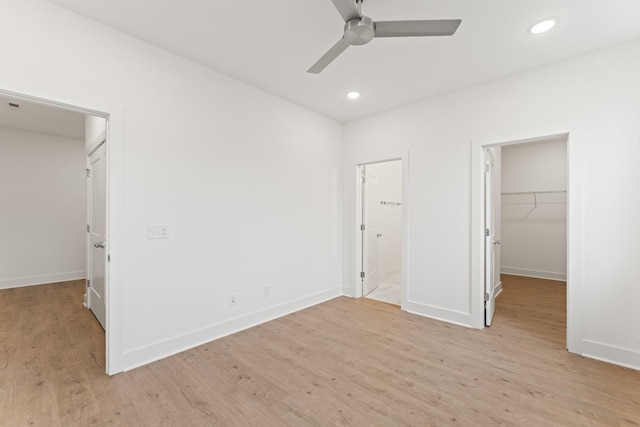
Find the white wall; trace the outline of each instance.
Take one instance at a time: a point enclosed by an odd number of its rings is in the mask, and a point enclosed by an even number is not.
[[[86,273],[86,254],[85,249],[86,229],[86,188],[84,144],[83,140],[0,127],[0,195],[2,206],[0,210],[0,228],[2,236],[0,240],[0,289],[84,278]]]
[[[122,195],[124,208],[111,218],[123,218],[122,251],[111,252],[111,267],[122,265],[122,279],[111,283],[115,297],[112,317],[121,316],[121,356],[113,369],[127,369],[341,294],[341,201],[342,129],[340,124],[204,67],[83,18],[45,1],[3,1],[0,22],[6,32],[21,35],[0,40],[3,62],[0,87],[49,88],[49,92],[123,107],[124,153],[111,151],[112,159],[123,166],[122,186],[112,185],[112,195]],[[169,224],[170,239],[146,240],[146,225],[158,223]],[[237,294],[237,306],[229,307],[229,295]],[[270,296],[263,297],[263,286],[270,286]],[[109,344],[120,349],[115,335]]]
[[[506,195],[502,197],[502,260],[501,271],[505,273],[559,280],[566,280],[567,225],[566,194],[548,194],[542,193],[534,195]],[[502,152],[502,191],[506,193],[540,191],[567,191],[567,148],[565,139],[535,143],[519,144],[503,147]]]
[[[579,344],[574,351],[640,369],[640,341],[638,336],[640,289],[640,248],[637,237],[640,233],[640,192],[637,187],[640,180],[640,69],[640,42],[635,42],[377,115],[345,125],[345,170],[348,174],[360,158],[385,158],[389,151],[409,150],[408,227],[409,238],[407,310],[457,323],[476,326],[482,291],[473,286],[471,250],[472,141],[505,142],[528,136],[543,136],[546,129],[579,129],[573,148],[574,158],[569,160],[575,176],[575,198],[581,202],[574,214],[580,221],[580,237],[584,245],[573,249],[575,283],[569,279],[570,286],[581,299],[569,307],[578,317]],[[354,290],[355,224],[353,210],[355,193],[353,181],[345,180],[345,283]]]
[[[383,279],[400,272],[401,266],[401,252],[402,212],[401,206],[391,205],[383,205],[378,202],[375,206],[378,231],[382,235],[378,240],[379,257],[378,278]],[[377,177],[379,201],[402,202],[402,165],[400,160],[366,165],[368,175],[370,173]]]
[[[85,143],[88,149],[95,143],[97,138],[101,136],[106,130],[107,125],[106,118],[89,115],[85,115]]]

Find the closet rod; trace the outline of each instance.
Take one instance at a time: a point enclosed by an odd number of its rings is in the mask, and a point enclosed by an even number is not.
[[[568,191],[564,190],[557,190],[553,191],[537,191],[517,192],[504,192],[500,194],[502,195],[520,195],[541,194],[552,194],[565,193]]]

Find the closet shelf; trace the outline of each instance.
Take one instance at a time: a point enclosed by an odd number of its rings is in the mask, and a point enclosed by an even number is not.
[[[546,191],[537,191],[515,192],[505,192],[501,193],[501,196],[512,196],[510,197],[505,197],[501,198],[502,204],[509,205],[529,205],[533,204],[535,209],[539,204],[566,204],[566,190],[554,190]]]
[[[567,193],[567,191],[565,190],[554,190],[550,191],[538,191],[518,192],[504,192],[500,194],[502,195],[523,195],[544,194],[558,194]]]

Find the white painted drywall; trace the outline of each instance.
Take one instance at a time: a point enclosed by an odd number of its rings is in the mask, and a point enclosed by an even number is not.
[[[581,299],[571,310],[579,309],[579,352],[640,369],[640,341],[638,337],[640,289],[640,246],[637,241],[640,234],[640,167],[640,72],[640,42],[634,42],[409,106],[350,123],[345,126],[345,172],[350,173],[361,158],[374,159],[394,150],[409,150],[408,227],[409,242],[407,310],[470,326],[477,326],[480,290],[471,286],[471,141],[476,139],[498,143],[510,141],[521,135],[540,135],[541,129],[558,128],[582,129],[569,167],[585,175],[576,180],[576,198],[582,206],[574,213],[581,218],[582,247],[573,248],[574,266],[581,280],[569,284],[578,288]],[[355,186],[351,180],[345,180],[345,259],[344,280],[354,290],[355,219],[354,214]]]
[[[122,251],[111,253],[112,264],[123,265],[121,279],[110,284],[122,298],[114,298],[113,316],[122,316],[122,358],[118,366],[128,369],[341,294],[342,126],[338,123],[194,63],[86,19],[45,1],[3,2],[0,22],[7,33],[22,34],[16,38],[0,40],[3,62],[0,88],[48,88],[49,93],[72,94],[74,99],[100,100],[123,107],[124,153],[116,160],[124,165],[123,185],[110,187],[114,194],[123,194],[123,208],[112,217],[123,218]],[[169,239],[146,240],[147,224],[169,224]],[[230,308],[229,295],[237,294],[237,304]],[[264,297],[264,286],[270,286],[270,296]]]
[[[502,260],[501,271],[505,273],[559,280],[566,280],[567,218],[566,194],[541,194],[506,195],[501,198],[502,218]],[[542,191],[567,191],[567,151],[566,140],[562,139],[542,142],[508,146],[502,147],[502,191],[506,193]]]
[[[86,274],[85,231],[86,217],[86,189],[84,140],[0,127],[0,228],[2,236],[0,240],[0,289],[84,278]]]
[[[392,161],[367,165],[367,172],[377,176],[379,202],[375,204],[378,232],[382,235],[378,240],[378,251],[379,257],[378,272],[378,278],[383,279],[400,272],[401,266],[401,257],[402,207],[394,205],[382,205],[379,201],[395,202],[402,203],[402,177],[401,160]]]
[[[102,142],[96,140],[100,137],[105,133],[107,124],[105,118],[89,115],[85,115],[85,141],[87,149],[91,149],[94,144]]]

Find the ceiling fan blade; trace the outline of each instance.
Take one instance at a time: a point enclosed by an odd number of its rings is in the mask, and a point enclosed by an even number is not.
[[[389,21],[375,22],[375,37],[402,37],[425,36],[450,36],[454,34],[462,21],[458,18],[453,20],[427,20],[405,21]]]
[[[309,73],[318,74],[332,62],[336,58],[348,47],[350,46],[348,42],[342,37],[338,42],[323,55],[307,72]]]
[[[331,0],[346,23],[352,19],[360,17],[360,14],[354,0]]]

